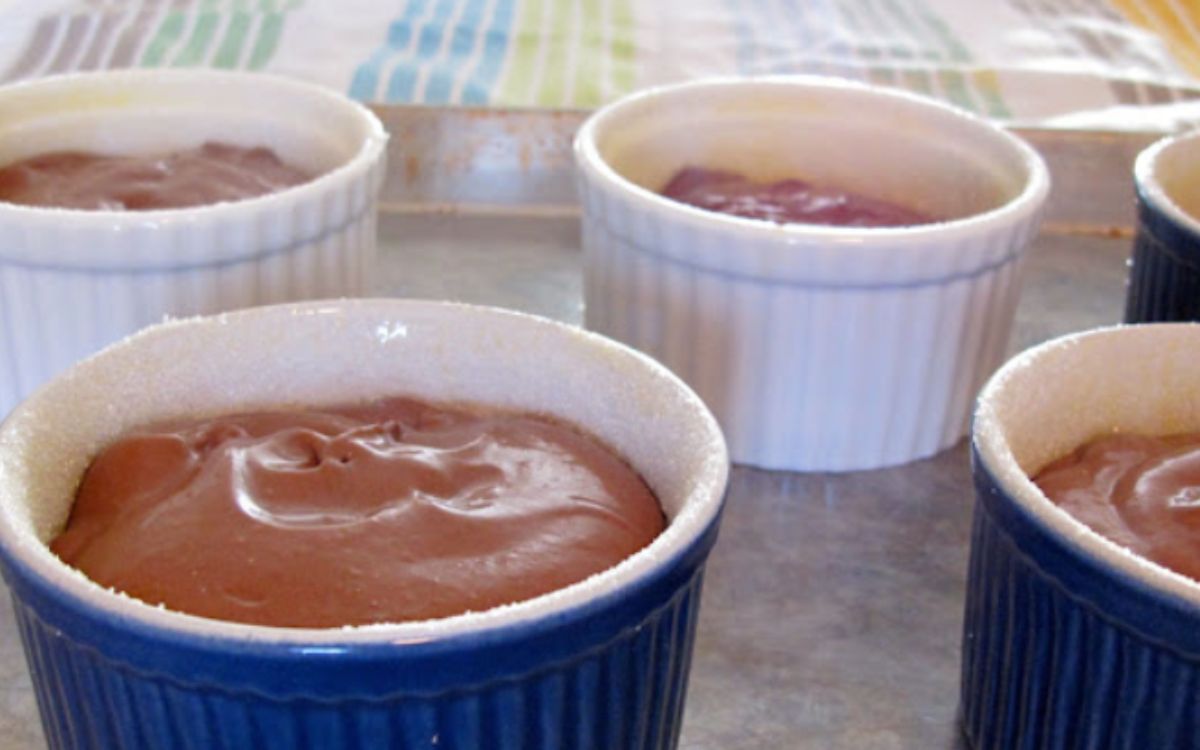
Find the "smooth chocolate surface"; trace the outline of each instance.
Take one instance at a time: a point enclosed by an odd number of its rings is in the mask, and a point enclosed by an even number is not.
[[[312,176],[283,162],[272,150],[263,147],[245,148],[222,143],[208,142],[199,147],[167,154],[147,156],[115,156],[73,151],[50,152],[19,161],[0,169],[0,201],[33,206],[94,210],[147,210],[192,207],[256,197],[309,181]]]
[[[677,171],[660,193],[666,197],[703,209],[742,217],[776,222],[855,227],[892,227],[925,224],[934,221],[933,217],[893,203],[830,187],[817,186],[800,179],[787,179],[769,183],[757,182],[736,172],[689,166]]]
[[[1092,440],[1042,469],[1034,480],[1050,499],[1093,530],[1144,557],[1191,578],[1200,581],[1200,432],[1159,437],[1125,434],[1106,435]]]
[[[290,627],[324,627],[431,619],[521,601],[567,586],[613,566],[651,542],[664,528],[664,516],[654,496],[636,472],[595,440],[566,425],[535,416],[429,405],[405,397],[362,405],[310,411],[239,414],[200,422],[158,425],[126,435],[99,453],[84,476],[67,527],[50,545],[61,558],[101,584],[173,610],[230,621]]]

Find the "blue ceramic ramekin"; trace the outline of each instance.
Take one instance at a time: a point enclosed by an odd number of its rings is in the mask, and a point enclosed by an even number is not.
[[[561,324],[511,312],[440,303],[367,300],[270,307],[155,326],[77,365],[17,407],[0,429],[0,551],[49,744],[55,748],[547,748],[671,748],[677,745],[705,559],[716,537],[729,466],[717,423],[696,396],[662,366],[624,346]],[[45,545],[66,517],[76,481],[95,449],[130,426],[176,415],[201,415],[255,407],[341,402],[389,394],[414,394],[431,400],[482,403],[555,415],[589,430],[630,461],[655,491],[670,521],[667,530],[647,548],[602,574],[534,600],[441,620],[339,629],[285,629],[234,624],[165,611],[101,588],[59,561]]]
[[[1024,352],[1000,369],[980,394],[972,435],[976,500],[962,646],[961,716],[966,739],[975,750],[1037,748],[1180,748],[1200,746],[1200,584],[1153,564],[1099,535],[1050,502],[1029,479],[1043,466],[1101,433],[1166,434],[1200,430],[1200,325],[1164,324],[1102,329],[1061,338]]]
[[[1125,313],[1126,323],[1200,320],[1200,131],[1186,135],[1161,139],[1140,153],[1134,167],[1138,223],[1130,264]]]

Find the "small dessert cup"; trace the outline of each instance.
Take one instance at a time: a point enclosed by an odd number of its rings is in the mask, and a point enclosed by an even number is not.
[[[1128,323],[1183,321],[1200,321],[1200,131],[1161,139],[1144,150],[1135,161],[1134,177],[1137,200],[1137,229],[1130,263],[1124,320]]]
[[[198,70],[129,71],[78,74],[0,87],[0,166],[50,151],[74,150],[112,154],[161,154],[217,141],[245,147],[268,146],[284,161],[316,176],[309,182],[260,197],[191,208],[142,211],[72,210],[0,203],[0,417],[38,385],[83,356],[166,316],[188,316],[289,300],[360,295],[365,291],[374,257],[377,194],[382,181],[386,136],[379,119],[359,104],[318,86],[273,76]]]
[[[583,208],[586,326],[654,355],[690,384],[713,410],[725,431],[733,460],[773,469],[850,471],[906,462],[946,448],[965,434],[971,399],[1005,353],[1017,296],[1022,254],[1036,230],[1050,181],[1043,161],[1028,145],[996,126],[948,106],[904,93],[834,79],[783,77],[705,80],[642,91],[597,111],[581,128],[574,143]],[[872,229],[773,223],[705,211],[658,195],[675,172],[688,166],[735,171],[764,182],[796,178],[906,206],[941,220],[923,225]]]
[[[273,306],[153,326],[70,368],[17,407],[0,427],[0,564],[11,591],[47,738],[53,748],[458,748],[672,748],[677,744],[705,560],[716,537],[729,466],[718,425],[700,400],[676,377],[643,354],[577,328],[518,313],[437,302],[358,300]],[[274,628],[218,621],[160,609],[100,587],[53,556],[46,543],[65,522],[81,474],[98,448],[133,426],[165,419],[255,409],[330,404],[405,394],[436,402],[470,402],[552,415],[587,430],[629,461],[655,492],[669,521],[665,531],[645,548],[602,574],[532,600],[437,620],[329,629]]]
[[[1103,329],[1067,336],[1023,352],[1001,368],[980,394],[972,431],[973,468],[976,494],[962,649],[961,716],[971,748],[1176,748],[1195,747],[1200,715],[1200,583],[1158,566],[1095,532],[1046,498],[1031,479],[1044,466],[1097,436],[1115,431],[1155,435],[1200,431],[1200,325],[1162,324]]]

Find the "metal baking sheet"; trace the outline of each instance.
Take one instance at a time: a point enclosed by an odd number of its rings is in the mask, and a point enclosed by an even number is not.
[[[961,444],[930,459],[886,470],[840,474],[794,474],[735,467],[721,536],[709,565],[680,747],[686,750],[748,750],[752,748],[954,749],[962,747],[957,727],[959,647],[972,496],[966,447]],[[575,202],[570,144],[582,112],[385,107],[377,109],[392,135],[380,221],[381,267],[374,292],[381,296],[440,298],[511,307],[579,324],[582,318],[578,208]],[[1031,249],[1011,350],[1015,350],[1063,333],[1119,321],[1134,212],[1130,171],[1133,159],[1155,134],[1020,130],[1048,158],[1055,185],[1043,230]],[[0,611],[0,749],[42,745],[34,700],[11,613]]]

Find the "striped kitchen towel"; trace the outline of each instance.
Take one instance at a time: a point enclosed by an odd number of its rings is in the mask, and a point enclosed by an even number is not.
[[[942,98],[995,119],[1008,121],[1141,127],[1158,115],[1194,111],[1188,103],[1200,99],[1200,4],[1182,0],[820,0],[395,0],[337,0],[9,0],[0,3],[0,82],[75,70],[126,67],[198,66],[273,71],[322,83],[369,102],[532,107],[592,107],[639,87],[708,75],[791,73],[830,74],[910,89]]]

